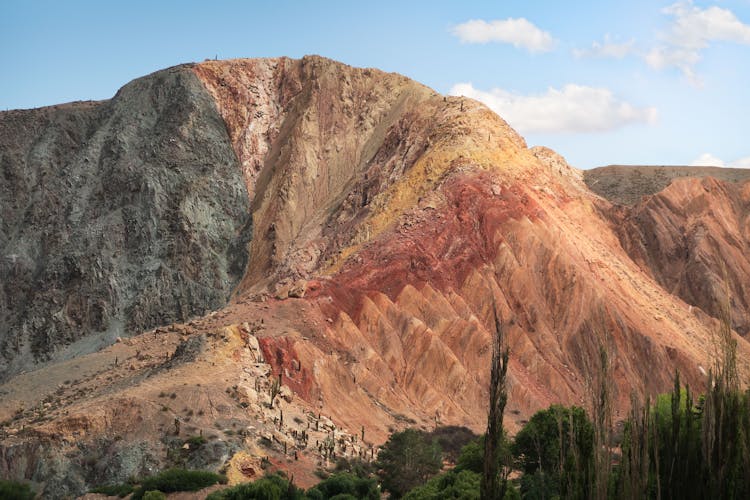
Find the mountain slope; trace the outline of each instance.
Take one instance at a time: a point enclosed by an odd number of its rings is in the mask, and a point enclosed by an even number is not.
[[[718,287],[700,302],[673,282],[699,283],[709,274],[715,285],[716,268],[685,265],[675,272],[672,245],[684,240],[685,221],[704,221],[713,236],[694,235],[686,254],[730,260],[736,294],[747,288],[750,276],[740,253],[747,241],[747,183],[735,187],[716,180],[688,179],[650,196],[632,209],[613,204],[588,190],[581,173],[547,148],[531,148],[499,117],[474,100],[442,96],[402,76],[346,66],[319,58],[210,61],[173,70],[203,83],[199,97],[211,96],[210,116],[224,119],[222,152],[229,148],[233,157],[232,193],[244,193],[244,202],[215,193],[253,222],[234,219],[232,250],[247,245],[248,256],[226,305],[204,305],[218,310],[203,317],[147,332],[87,356],[19,376],[1,386],[0,420],[7,419],[0,449],[0,472],[7,476],[33,478],[52,492],[81,492],[89,484],[128,477],[181,460],[214,468],[226,463],[236,479],[256,475],[260,455],[302,477],[324,461],[322,450],[300,436],[344,438],[338,456],[369,456],[391,429],[409,425],[462,424],[481,432],[485,421],[493,305],[499,310],[510,349],[508,427],[515,431],[532,412],[553,402],[589,405],[600,349],[607,349],[617,419],[626,410],[631,393],[652,394],[669,389],[675,368],[692,387],[701,388],[711,363],[716,325],[711,304],[723,298]],[[185,439],[200,432],[215,437],[207,447],[180,453]],[[750,343],[737,336],[741,373],[749,374]],[[103,470],[86,464],[85,456],[98,446]],[[269,408],[270,392],[280,377],[284,395]],[[745,302],[737,302],[736,324],[741,327]],[[204,144],[188,140],[187,145],[203,153]],[[188,139],[196,132],[188,125],[180,129]],[[711,196],[696,197],[706,184]]]
[[[37,362],[89,352],[112,343],[117,336],[130,335],[206,312],[224,305],[244,270],[247,257],[245,245],[251,230],[248,218],[249,201],[224,125],[211,98],[193,72],[186,68],[171,68],[137,80],[122,88],[112,100],[0,113],[0,194],[0,380]]]

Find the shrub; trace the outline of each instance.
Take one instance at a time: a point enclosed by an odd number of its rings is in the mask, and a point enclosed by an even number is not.
[[[29,485],[21,482],[0,479],[0,497],[4,500],[33,500],[36,495],[31,489]]]
[[[207,496],[205,500],[245,500],[249,499],[268,500],[304,500],[303,490],[297,488],[281,473],[276,473],[267,475],[260,479],[250,483],[245,483],[219,491],[214,492]]]
[[[166,500],[166,496],[163,492],[156,490],[152,490],[154,491],[149,491],[144,494],[143,499],[146,500]]]
[[[134,487],[130,484],[120,484],[116,485],[106,485],[97,487],[90,490],[91,493],[95,493],[102,494],[110,496],[117,496],[121,498],[125,497],[134,491]]]
[[[415,488],[410,491],[404,496],[404,500],[441,500],[445,499],[480,500],[480,474],[467,470],[463,470],[459,471],[455,469],[436,476],[423,485]],[[521,499],[518,491],[512,484],[508,483],[504,498],[504,500],[512,500]]]
[[[206,440],[203,436],[200,435],[196,436],[192,436],[186,439],[184,443],[189,444],[191,449],[200,447],[201,446],[206,443]]]
[[[351,473],[338,473],[332,475],[307,491],[306,496],[311,499],[320,500],[326,500],[335,498],[340,499],[351,496],[353,498],[361,499],[378,500],[380,497],[380,492],[374,479],[363,478]]]
[[[132,500],[138,500],[142,499],[147,491],[158,490],[166,493],[182,491],[197,491],[206,487],[219,483],[226,484],[226,477],[209,471],[202,471],[178,469],[168,469],[155,476],[140,479],[140,485],[133,494]]]

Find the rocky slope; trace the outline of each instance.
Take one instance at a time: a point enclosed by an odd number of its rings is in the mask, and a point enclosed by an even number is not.
[[[0,380],[38,362],[89,352],[112,343],[116,337],[138,333],[158,325],[173,323],[223,306],[245,269],[247,255],[245,244],[250,237],[249,200],[225,126],[210,96],[192,70],[182,67],[159,72],[125,85],[111,101],[76,103],[32,110],[0,113],[0,322]]]
[[[0,474],[37,480],[50,492],[82,492],[89,484],[143,473],[173,462],[227,468],[236,480],[258,474],[260,455],[302,477],[331,457],[325,448],[331,443],[339,456],[368,456],[392,429],[408,425],[462,424],[481,432],[485,420],[493,305],[499,312],[511,352],[508,424],[513,431],[534,411],[553,402],[589,404],[600,348],[609,352],[608,378],[612,381],[616,418],[626,409],[632,391],[642,395],[668,390],[675,369],[699,389],[713,360],[714,304],[723,298],[716,267],[706,262],[725,260],[732,283],[737,330],[745,332],[747,287],[748,183],[735,185],[712,179],[682,180],[630,207],[613,204],[589,190],[582,174],[547,148],[530,148],[502,119],[474,100],[441,96],[401,76],[347,66],[318,58],[214,61],[172,69],[181,81],[202,84],[193,95],[209,98],[210,123],[223,118],[222,138],[212,151],[231,151],[226,173],[205,173],[214,182],[230,182],[241,201],[221,194],[237,216],[224,219],[233,230],[211,264],[227,272],[226,292],[235,285],[228,305],[202,304],[220,310],[184,324],[153,330],[92,354],[18,376],[2,385]],[[204,118],[195,115],[184,128],[184,154],[205,154],[202,144],[191,139]],[[737,336],[741,373],[750,374],[750,343]],[[190,448],[189,436],[213,436],[208,447]],[[249,255],[238,276],[235,265],[246,243]],[[164,291],[150,288],[131,296],[159,298]],[[283,396],[268,403],[280,376]],[[157,231],[152,247],[173,236]],[[189,266],[184,260],[174,263],[177,273]]]

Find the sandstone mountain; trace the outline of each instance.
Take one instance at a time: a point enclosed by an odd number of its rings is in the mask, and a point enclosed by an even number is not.
[[[2,302],[0,410],[0,475],[36,480],[50,496],[84,492],[91,484],[117,481],[174,463],[205,467],[226,466],[233,481],[257,476],[261,455],[294,472],[301,484],[324,458],[322,443],[331,438],[339,456],[369,456],[390,430],[406,426],[465,425],[481,432],[485,421],[493,305],[500,314],[511,353],[507,426],[514,431],[532,412],[555,401],[588,406],[601,348],[607,351],[617,419],[627,407],[631,392],[651,395],[668,389],[676,368],[693,387],[701,388],[714,359],[717,318],[728,287],[742,375],[750,375],[750,294],[750,181],[740,173],[723,181],[702,170],[686,178],[641,182],[638,170],[582,173],[548,148],[531,147],[498,116],[474,100],[443,96],[402,76],[348,66],[318,57],[203,62],[165,70],[128,84],[111,101],[0,113]],[[196,448],[187,438],[198,434],[209,440]],[[636,184],[623,199],[616,184]]]

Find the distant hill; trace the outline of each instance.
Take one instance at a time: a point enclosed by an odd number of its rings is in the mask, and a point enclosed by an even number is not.
[[[714,167],[668,166],[609,165],[584,171],[584,181],[591,190],[614,203],[631,205],[639,201],[643,196],[655,194],[668,186],[673,179],[683,177],[710,177],[729,182],[736,182],[750,179],[750,169],[745,169]]]

